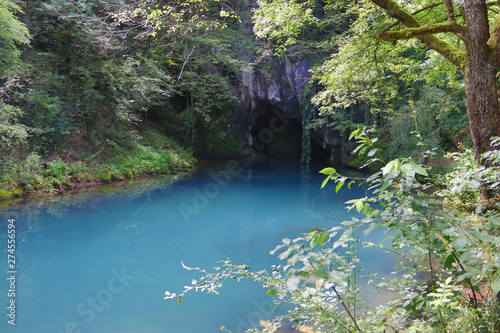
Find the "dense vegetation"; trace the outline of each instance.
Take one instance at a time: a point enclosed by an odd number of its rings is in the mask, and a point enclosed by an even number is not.
[[[479,203],[480,187],[497,188],[499,184],[498,168],[477,167],[471,150],[452,157],[459,163],[454,171],[443,176],[429,177],[430,168],[422,166],[407,158],[385,161],[375,145],[376,141],[363,127],[352,132],[352,137],[357,143],[357,149],[370,157],[368,162],[378,164],[379,170],[365,179],[346,176],[329,167],[319,171],[327,176],[322,186],[334,180],[336,192],[342,187],[361,183],[366,185],[366,196],[346,202],[349,210],[354,209],[360,214],[327,230],[316,230],[293,239],[286,239],[271,252],[284,262],[268,270],[254,271],[249,266],[225,260],[213,272],[197,267],[183,267],[197,272],[191,284],[179,293],[166,292],[166,299],[176,298],[180,301],[185,294],[194,291],[214,293],[228,281],[249,278],[261,283],[269,295],[276,296],[275,302],[292,304],[294,309],[269,321],[264,321],[248,332],[277,332],[280,327],[291,323],[302,332],[498,332],[500,328],[500,274],[499,227],[498,204],[495,200]],[[396,257],[397,264],[387,276],[368,275],[369,283],[377,286],[381,300],[387,292],[393,295],[396,300],[378,303],[372,308],[364,306],[363,292],[366,288],[360,277],[365,275],[357,253],[380,248]],[[386,236],[380,243],[374,243],[366,238],[376,228],[381,228]],[[500,157],[497,150],[485,156],[489,162],[498,163]],[[493,146],[498,147],[500,139],[494,139]],[[226,327],[220,329],[230,332]]]
[[[2,156],[0,162],[2,197],[6,198],[35,191],[78,186],[82,179],[86,182],[134,177],[140,174],[167,173],[191,167],[196,163],[192,155],[205,149],[205,145],[227,141],[222,138],[230,123],[233,99],[229,86],[233,75],[242,63],[229,52],[229,43],[236,39],[237,22],[229,11],[223,17],[216,2],[172,2],[175,15],[160,14],[168,8],[148,1],[134,2],[134,6],[121,1],[112,2],[98,1],[71,2],[63,1],[24,1],[22,10],[16,1],[7,0],[0,3],[2,48],[0,106],[0,151]],[[156,7],[158,11],[145,13],[145,9]],[[232,28],[227,27],[226,20],[232,20]]]
[[[500,66],[500,4],[482,0],[409,2],[390,0],[320,1],[313,0],[235,1],[213,0],[66,1],[0,0],[0,197],[7,199],[27,193],[135,177],[145,174],[170,173],[191,168],[196,163],[193,154],[202,157],[236,152],[233,113],[235,98],[233,92],[243,72],[268,71],[273,62],[286,57],[308,57],[313,63],[312,78],[302,93],[303,146],[310,149],[311,129],[325,134],[328,127],[345,136],[345,148],[355,152],[351,165],[368,165],[374,173],[366,179],[352,179],[329,167],[321,171],[327,176],[322,186],[333,180],[337,188],[361,182],[368,185],[366,196],[347,203],[365,217],[346,221],[330,230],[316,231],[293,240],[286,239],[275,251],[286,263],[268,272],[252,272],[248,266],[224,262],[224,268],[212,273],[196,268],[205,275],[181,294],[167,294],[167,298],[182,297],[189,289],[215,291],[225,278],[254,278],[280,299],[297,306],[292,311],[273,322],[262,322],[263,330],[273,332],[283,321],[291,321],[303,330],[323,332],[423,332],[499,332],[500,244],[498,208],[500,125],[498,98],[498,70]],[[357,250],[379,246],[401,258],[395,279],[372,279],[378,287],[398,291],[400,299],[360,313]],[[383,228],[390,243],[374,244],[354,236],[357,228],[366,236],[375,228]],[[451,147],[458,152],[448,157],[454,167],[440,171],[433,158]],[[355,109],[365,110],[362,121],[354,120]],[[348,143],[347,137],[356,139],[356,144]],[[361,121],[368,127],[356,127]]]

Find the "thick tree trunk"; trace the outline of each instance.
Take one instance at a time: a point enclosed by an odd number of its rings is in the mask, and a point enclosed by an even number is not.
[[[465,77],[466,106],[468,115],[470,130],[474,147],[476,163],[481,164],[481,154],[491,149],[490,144],[490,140],[492,136],[500,136],[500,124],[499,105],[497,91],[497,66],[491,49],[487,43],[489,36],[489,26],[487,18],[487,10],[485,1],[479,0],[465,0],[464,5],[467,27],[467,32],[464,36],[466,54]]]

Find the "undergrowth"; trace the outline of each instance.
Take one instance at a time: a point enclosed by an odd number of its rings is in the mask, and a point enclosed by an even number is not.
[[[60,191],[65,188],[79,187],[82,183],[106,183],[116,180],[132,179],[142,175],[172,174],[191,169],[197,164],[190,149],[185,149],[174,140],[153,129],[148,129],[125,144],[108,139],[95,152],[80,160],[63,159],[60,154],[45,158],[35,152],[19,154],[15,156],[3,156],[0,160],[0,199],[11,199],[27,193],[43,192],[48,193]]]

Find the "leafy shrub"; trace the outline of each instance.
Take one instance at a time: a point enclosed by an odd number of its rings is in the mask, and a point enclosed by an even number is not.
[[[479,184],[476,163],[475,163],[473,150],[469,148],[464,148],[461,152],[451,153],[446,156],[454,161],[454,166],[452,171],[442,176],[440,180],[445,188],[441,191],[437,192],[445,199],[445,203],[455,207],[460,210],[473,212],[478,204],[480,197]]]
[[[238,265],[226,260],[213,273],[200,268],[184,267],[202,274],[180,293],[165,292],[165,299],[178,298],[179,302],[186,292],[195,291],[217,292],[225,280],[251,278],[261,283],[271,295],[277,295],[279,303],[285,302],[291,304],[293,309],[269,322],[261,324],[265,329],[253,328],[249,332],[274,331],[284,322],[292,322],[300,331],[325,332],[497,332],[500,324],[500,233],[500,217],[497,210],[477,210],[475,214],[464,214],[454,207],[443,208],[443,201],[435,194],[439,184],[429,176],[428,168],[415,163],[411,158],[388,161],[376,173],[363,180],[369,189],[365,197],[347,201],[349,208],[363,214],[362,218],[353,218],[325,231],[315,231],[294,239],[286,239],[271,252],[283,260],[283,265],[273,266],[270,274],[265,270],[254,272],[246,265]],[[366,310],[359,296],[363,289],[356,279],[360,262],[356,255],[357,251],[364,251],[379,247],[396,255],[399,261],[393,271],[400,274],[390,278],[371,276],[369,282],[381,289],[399,293],[399,299]],[[494,166],[470,171],[460,168],[452,179],[459,178],[461,173],[469,173],[469,182],[495,189],[500,185],[499,171]],[[352,134],[362,148],[367,147],[374,161],[380,161],[380,154],[365,130],[357,129]],[[320,171],[327,176],[322,186],[335,181],[337,192],[343,185],[360,181],[339,174],[332,167]],[[386,236],[385,240],[377,244],[354,235],[357,228],[366,237],[376,228],[382,228]],[[500,163],[500,151],[491,151],[484,157],[491,162]],[[500,140],[494,140],[493,145],[499,146]]]
[[[63,179],[64,177],[68,175],[71,169],[66,163],[62,161],[62,160],[59,156],[52,160],[51,162],[47,163],[47,174],[50,176],[55,178],[59,180]]]
[[[389,119],[388,126],[390,134],[390,143],[388,148],[387,155],[392,158],[399,156],[407,156],[419,160],[424,149],[418,144],[422,140],[430,147],[442,151],[447,148],[451,136],[459,130],[465,125],[467,120],[463,106],[463,102],[455,101],[448,101],[445,91],[441,90],[436,87],[429,87],[425,86],[421,94],[421,97],[414,102],[402,107]],[[409,135],[413,133],[416,135]]]
[[[500,155],[498,150],[493,150],[486,153],[482,157],[485,165],[491,165],[488,167],[482,166],[478,167],[475,162],[473,149],[463,148],[461,152],[447,154],[454,162],[454,167],[452,171],[444,175],[440,178],[440,182],[445,188],[438,192],[444,199],[446,203],[455,207],[461,210],[473,212],[477,209],[482,209],[491,205],[495,206],[498,198],[496,196],[500,191],[500,171],[497,166],[500,164]],[[488,188],[491,196],[494,196],[487,202],[481,202],[481,185]],[[500,146],[500,138],[494,138],[492,141],[492,147],[497,148]]]

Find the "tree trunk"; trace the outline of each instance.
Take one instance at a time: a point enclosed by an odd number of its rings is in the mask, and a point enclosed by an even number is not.
[[[468,29],[464,36],[466,54],[465,77],[465,100],[469,122],[470,131],[473,143],[476,163],[479,165],[483,164],[481,160],[481,155],[485,152],[491,149],[490,142],[492,136],[500,136],[500,121],[496,73],[497,75],[497,67],[492,49],[488,46],[487,42],[489,38],[489,26],[487,16],[487,10],[485,1],[479,0],[464,0],[465,15]]]

